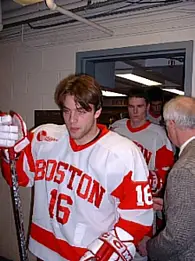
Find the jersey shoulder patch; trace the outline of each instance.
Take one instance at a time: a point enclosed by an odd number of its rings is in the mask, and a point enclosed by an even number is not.
[[[65,125],[49,124],[46,124],[39,126],[32,131],[35,134],[33,135],[37,142],[53,142],[58,141],[61,137],[67,133],[67,129]]]

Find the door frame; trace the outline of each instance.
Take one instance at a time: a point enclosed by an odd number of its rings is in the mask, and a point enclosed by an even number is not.
[[[88,74],[95,77],[95,63],[100,62],[108,62],[115,61],[123,59],[128,59],[132,58],[133,59],[137,58],[140,59],[145,57],[149,57],[153,58],[165,55],[174,54],[185,54],[184,71],[184,91],[185,95],[190,96],[192,95],[192,83],[193,61],[193,41],[192,40],[188,41],[185,41],[168,43],[164,43],[147,45],[127,47],[107,49],[79,52],[76,53],[76,74]]]

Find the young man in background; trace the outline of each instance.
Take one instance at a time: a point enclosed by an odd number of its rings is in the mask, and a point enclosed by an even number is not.
[[[113,124],[111,129],[121,135],[133,141],[140,149],[143,155],[148,166],[149,171],[149,175],[152,191],[153,197],[163,197],[164,189],[167,176],[168,172],[172,166],[174,162],[174,156],[171,144],[166,134],[164,129],[160,126],[154,124],[147,120],[147,112],[149,109],[149,102],[147,94],[143,87],[137,88],[131,88],[128,98],[128,107],[129,119],[124,119],[117,121]],[[154,220],[153,229],[148,235],[150,237],[154,234],[164,226],[162,211],[157,211],[156,216]],[[138,260],[147,260],[146,257],[141,258]],[[148,238],[147,236],[144,240]]]
[[[150,172],[150,176],[152,183],[153,195],[159,195],[164,186],[166,180],[166,176],[168,171],[173,164],[174,160],[174,157],[171,144],[164,130],[161,126],[154,124],[147,120],[147,112],[150,106],[147,94],[143,87],[139,87],[141,88],[136,87],[131,89],[129,93],[128,100],[128,107],[129,119],[124,119],[114,122],[111,129],[121,135],[131,140],[140,148],[148,166]]]

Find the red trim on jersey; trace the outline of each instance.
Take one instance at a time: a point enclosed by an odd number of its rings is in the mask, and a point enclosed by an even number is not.
[[[61,239],[57,239],[53,233],[46,230],[33,223],[31,225],[31,236],[34,240],[48,248],[53,251],[57,253],[64,258],[71,261],[78,261],[84,255],[87,250],[86,248],[81,248],[69,245],[66,241]]]
[[[99,124],[96,126],[101,130],[101,134],[98,137],[98,138],[86,144],[82,145],[77,145],[75,141],[71,137],[69,138],[71,147],[73,150],[74,151],[80,151],[90,146],[96,142],[106,134],[109,132],[109,131],[106,126]]]
[[[35,172],[35,168],[34,159],[32,153],[32,142],[34,135],[33,131],[32,133],[31,131],[28,135],[28,140],[29,138],[30,143],[26,148],[25,146],[24,153],[26,154],[27,160],[29,167],[29,168],[31,172]]]
[[[131,241],[136,245],[142,240],[144,236],[149,234],[152,229],[152,226],[146,226],[133,222],[125,220],[121,218],[119,218],[119,220],[115,226],[115,228],[118,227],[122,228],[124,230],[130,234],[130,235],[134,237],[134,240]],[[126,241],[122,239],[121,239],[124,243]]]
[[[145,204],[140,206],[138,206],[137,201],[137,196],[136,187],[139,185],[143,185],[143,187],[147,186],[149,182],[139,181],[132,181],[131,177],[133,172],[129,172],[124,178],[121,184],[113,191],[111,195],[119,199],[120,203],[119,202],[118,208],[122,209],[123,210],[137,210],[139,211],[141,209],[145,210],[152,209],[154,205],[149,205]],[[116,227],[120,227],[126,231],[131,235],[135,238],[134,239],[133,242],[136,244],[150,231],[152,226],[146,226],[139,223],[137,223],[130,221],[125,220],[121,217],[120,216],[119,220],[115,226]]]
[[[163,168],[167,168],[168,167],[169,169],[173,166],[174,162],[174,155],[173,151],[168,150],[165,145],[163,147],[159,149],[156,153],[155,165],[157,170],[155,171],[157,174],[158,178],[161,178],[163,186],[164,186],[168,172],[168,170],[163,170]]]
[[[128,129],[130,130],[128,131],[135,132],[137,132],[145,129],[152,123],[150,121],[146,121],[142,126],[134,128],[131,126],[131,124],[130,120],[127,120],[126,124]]]
[[[136,188],[138,185],[142,185],[144,187],[148,185],[149,184],[148,181],[133,181],[131,178],[132,174],[131,170],[124,178],[122,182],[111,194],[113,196],[119,199],[120,203],[119,202],[118,208],[125,210],[125,209],[130,210],[143,209],[147,210],[148,209],[152,209],[153,207],[153,205],[149,205],[145,204],[140,206],[137,205],[137,195]]]
[[[167,148],[165,145],[159,149],[156,153],[156,158],[155,165],[157,169],[165,167],[172,167],[174,163],[174,155],[173,151],[167,149]]]

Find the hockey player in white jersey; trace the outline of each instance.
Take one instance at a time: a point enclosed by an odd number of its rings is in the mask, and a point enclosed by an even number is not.
[[[149,109],[149,103],[147,94],[143,87],[139,87],[141,88],[136,87],[131,89],[129,94],[128,101],[128,105],[129,119],[124,119],[114,122],[110,129],[121,135],[128,138],[134,142],[138,146],[142,152],[148,166],[149,170],[153,196],[158,196],[162,197],[168,171],[172,166],[174,162],[174,156],[171,144],[167,136],[165,131],[162,127],[152,123],[147,120],[147,112]],[[155,230],[163,225],[161,214],[161,212],[158,212],[159,218],[157,218],[157,226],[158,227],[154,226],[154,230]],[[149,235],[152,236],[152,233]]]
[[[129,93],[128,102],[128,107],[129,119],[126,118],[121,120],[115,121],[111,127],[111,131],[112,130],[123,136],[128,138],[134,142],[140,149],[145,159],[147,164],[150,171],[150,177],[152,185],[152,189],[153,195],[158,195],[165,184],[167,172],[174,163],[174,156],[171,144],[169,140],[163,127],[154,124],[147,120],[147,112],[149,108],[149,102],[147,94],[143,87],[139,87],[141,88],[136,87],[131,89]]]
[[[9,161],[5,148],[14,146],[18,159],[16,164],[20,186],[35,187],[34,204],[30,235],[29,249],[39,260],[50,261],[76,261],[81,260],[114,261],[118,260],[129,261],[133,259],[138,244],[151,228],[153,220],[153,203],[148,178],[148,170],[141,152],[133,142],[109,130],[104,126],[97,124],[97,120],[101,112],[102,96],[100,86],[92,77],[84,75],[72,75],[60,82],[55,91],[55,101],[63,113],[65,125],[46,124],[39,127],[29,134],[26,131],[25,124],[19,114],[0,116],[0,146],[4,148],[4,156],[2,160],[2,173],[10,185]]]

